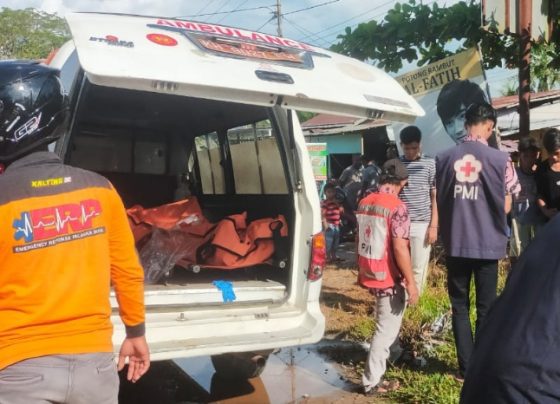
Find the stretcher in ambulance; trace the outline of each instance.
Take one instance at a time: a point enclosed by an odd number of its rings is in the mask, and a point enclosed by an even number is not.
[[[66,163],[101,173],[111,180],[136,219],[146,212],[168,212],[173,203],[199,206],[196,214],[180,213],[176,226],[195,226],[198,222],[211,226],[242,219],[247,229],[254,223],[283,223],[284,259],[272,259],[247,266],[224,271],[231,258],[219,260],[220,266],[182,265],[169,257],[170,249],[158,250],[157,236],[164,234],[169,248],[169,228],[163,230],[152,224],[150,240],[139,247],[151,249],[144,256],[166,269],[162,282],[146,284],[147,336],[154,360],[210,355],[218,372],[236,366],[236,375],[249,377],[258,374],[265,362],[266,353],[276,348],[315,342],[322,337],[325,325],[318,303],[325,256],[317,191],[296,111],[301,110],[411,123],[425,112],[389,75],[365,63],[293,40],[214,24],[165,18],[93,13],[71,13],[67,18],[73,37],[55,56],[50,65],[61,69],[61,77],[69,96],[72,113],[66,133],[55,147]],[[115,344],[122,340],[123,332],[116,303],[114,299]],[[178,250],[195,264],[199,256],[182,251]],[[169,216],[162,219],[169,226]]]

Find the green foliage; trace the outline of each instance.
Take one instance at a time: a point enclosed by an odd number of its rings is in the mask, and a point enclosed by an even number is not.
[[[508,81],[500,91],[503,96],[510,96],[517,95],[518,93],[519,86],[517,80],[513,79],[509,80]]]
[[[360,341],[367,341],[371,340],[371,338],[375,331],[375,322],[373,318],[369,317],[360,317],[350,328],[348,331],[348,336],[351,340]]]
[[[441,59],[452,54],[480,44],[484,57],[485,69],[505,65],[511,67],[517,64],[518,45],[514,36],[499,34],[494,23],[486,30],[481,28],[481,15],[480,2],[475,0],[461,1],[448,7],[441,7],[435,2],[430,5],[414,0],[409,0],[408,3],[396,3],[381,22],[373,21],[360,24],[353,30],[347,27],[345,33],[337,37],[341,40],[332,46],[332,50],[363,60],[370,60],[389,72],[396,72],[403,67],[403,61],[412,62],[417,61],[417,65],[421,66]]]
[[[531,57],[531,62],[530,66],[531,72],[531,77],[533,77],[532,86],[534,91],[547,91],[553,89],[560,81],[560,72],[554,64],[560,49],[555,43],[543,43],[533,46]]]
[[[411,347],[426,359],[426,367],[418,367],[407,364],[390,367],[387,372],[385,377],[389,379],[399,379],[401,388],[388,394],[388,398],[395,402],[404,403],[431,403],[436,404],[458,403],[462,385],[452,376],[457,368],[457,361],[453,337],[449,328],[434,349],[427,349],[422,344],[422,332],[426,324],[431,324],[439,315],[448,311],[450,306],[446,288],[446,270],[433,263],[432,264],[428,285],[417,306],[408,308],[404,318],[401,330],[401,339],[406,334],[410,338],[405,342],[407,346]],[[498,277],[498,292],[502,291],[505,284],[510,263],[504,260],[500,262]],[[471,304],[470,318],[473,329],[476,316],[475,304]],[[475,302],[474,283],[470,291],[470,301]]]
[[[437,369],[427,369],[422,372],[408,368],[393,368],[388,371],[386,376],[389,378],[395,378],[399,379],[401,383],[401,387],[397,390],[388,394],[388,397],[398,403],[415,403],[438,404],[458,403],[460,394],[461,384],[457,381],[449,374],[438,372]]]
[[[317,115],[316,113],[304,111],[296,111],[298,118],[300,122],[304,122],[312,118]]]
[[[0,12],[0,59],[11,59],[15,58],[26,59],[35,59],[46,58],[51,51],[59,47],[70,38],[70,33],[65,21],[56,15],[30,8],[22,10],[14,10],[3,7]]]

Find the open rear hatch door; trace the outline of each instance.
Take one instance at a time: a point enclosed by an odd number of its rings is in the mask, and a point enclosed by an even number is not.
[[[424,116],[424,111],[393,78],[371,65],[293,40],[219,25],[166,18],[148,17],[95,13],[70,13],[67,18],[81,65],[90,81],[96,85],[237,102],[264,106],[279,105],[292,109],[406,122],[413,122],[417,116]]]

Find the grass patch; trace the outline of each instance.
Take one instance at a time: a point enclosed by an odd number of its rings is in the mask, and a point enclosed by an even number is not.
[[[351,326],[347,332],[347,337],[352,340],[359,341],[363,341],[370,340],[373,335],[375,331],[375,321],[371,316],[367,317],[361,315],[358,320]]]
[[[401,383],[401,388],[374,402],[419,403],[458,403],[462,385],[451,376],[457,369],[457,360],[450,322],[451,309],[447,291],[447,272],[442,254],[435,250],[436,259],[430,263],[430,270],[426,287],[418,304],[407,308],[401,328],[400,336],[403,347],[412,354],[410,359],[398,365],[389,366],[385,378],[398,379]],[[357,342],[370,341],[375,331],[375,297],[356,284],[357,272],[356,268],[334,268],[326,271],[321,299],[322,309],[327,318],[327,331],[339,338]],[[360,384],[366,357],[366,353],[361,349],[357,349],[353,352],[344,351],[331,353],[344,368],[346,377],[355,384]],[[502,290],[505,285],[509,262],[503,260],[499,266],[498,291]],[[443,315],[446,325],[443,332],[433,333],[432,324]],[[473,328],[476,314],[474,285],[471,285],[471,321]],[[418,366],[419,355],[426,360],[425,366]]]
[[[451,404],[458,403],[462,384],[454,379],[453,374],[457,368],[457,360],[453,337],[449,324],[443,333],[434,338],[431,334],[431,325],[443,314],[448,313],[447,319],[449,323],[450,306],[446,285],[446,270],[442,265],[432,262],[428,284],[418,304],[408,308],[404,317],[400,335],[404,347],[427,360],[425,366],[421,367],[414,361],[408,362],[398,366],[390,366],[385,377],[399,379],[402,387],[386,396],[391,400],[400,403],[424,403]],[[498,277],[498,290],[500,293],[505,284],[509,267],[509,262],[500,262]],[[472,284],[470,296],[471,303],[470,318],[474,330],[476,315],[474,284]]]

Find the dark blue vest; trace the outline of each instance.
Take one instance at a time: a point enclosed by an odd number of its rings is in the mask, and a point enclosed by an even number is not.
[[[441,152],[436,159],[436,182],[440,232],[446,253],[450,256],[483,259],[500,259],[505,256],[508,233],[505,210],[505,174],[508,158],[507,154],[478,142],[468,141]]]

